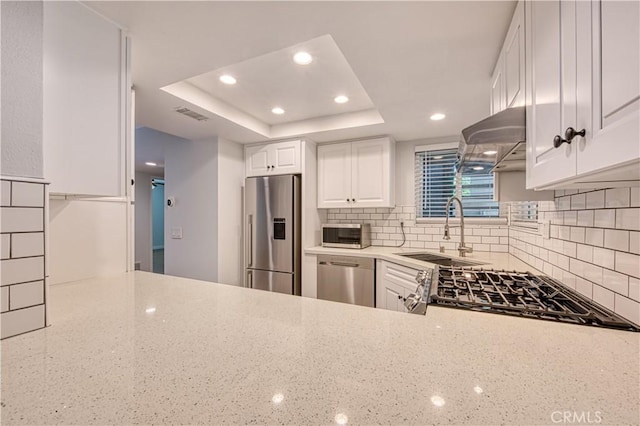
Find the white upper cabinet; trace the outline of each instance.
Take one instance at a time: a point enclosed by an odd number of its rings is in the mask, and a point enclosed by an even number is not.
[[[395,203],[394,191],[395,173],[395,143],[389,138],[383,138],[318,146],[318,208],[338,208],[393,207]]]
[[[490,113],[492,115],[505,109],[506,99],[504,95],[504,66],[503,55],[501,54],[499,58],[491,80]]]
[[[351,143],[344,143],[340,144],[322,145],[317,147],[318,167],[318,208],[351,207],[352,166],[351,153]]]
[[[249,146],[245,148],[245,165],[247,177],[272,175],[293,174],[301,173],[301,140],[281,142]]]
[[[524,6],[523,2],[519,2],[514,13],[509,29],[506,36],[493,73],[491,81],[491,100],[490,111],[492,115],[507,108],[525,105],[525,43]]]
[[[525,2],[527,69],[526,83],[527,93],[527,188],[596,187],[623,185],[640,178],[640,78],[640,31],[638,27],[640,3],[617,1],[580,1],[567,0],[548,2]]]
[[[98,196],[125,196],[125,171],[127,161],[126,144],[129,108],[128,104],[130,87],[126,39],[119,28],[79,2],[45,2],[43,14],[43,46],[44,56],[43,75],[43,141],[45,178],[51,181],[50,192],[68,194]]]
[[[564,129],[575,125],[576,113],[575,75],[576,70],[575,21],[575,1],[526,1],[526,55],[527,71],[526,92],[527,106],[526,110],[527,128],[527,188],[539,187],[576,175],[576,150],[574,144],[565,144],[558,148],[554,148],[554,136],[564,133]]]
[[[584,3],[578,2],[577,8],[579,69],[586,69],[592,72],[579,73],[578,90],[578,117],[577,130],[586,129],[586,137],[579,139],[577,171],[579,175],[627,163],[636,163],[640,156],[640,1],[593,1]]]

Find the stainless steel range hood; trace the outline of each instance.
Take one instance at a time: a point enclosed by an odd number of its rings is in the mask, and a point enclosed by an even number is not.
[[[459,168],[469,168],[481,166],[494,172],[513,171],[524,171],[526,164],[526,119],[524,107],[515,107],[506,109],[464,129],[462,133],[462,138],[459,149],[460,161]]]

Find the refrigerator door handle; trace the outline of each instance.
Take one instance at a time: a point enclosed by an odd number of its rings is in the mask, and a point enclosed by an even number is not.
[[[253,288],[253,271],[247,271],[247,287],[249,288]]]
[[[247,255],[248,261],[248,267],[252,267],[253,265],[253,215],[249,213],[248,218],[248,257]]]

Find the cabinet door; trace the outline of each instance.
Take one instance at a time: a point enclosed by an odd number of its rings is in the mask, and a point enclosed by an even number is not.
[[[402,312],[408,312],[404,305],[404,298],[414,291],[417,285],[414,279],[418,271],[407,267],[384,261],[378,259],[377,263],[376,298],[376,307],[378,308]]]
[[[270,169],[268,169],[269,164],[268,145],[263,145],[261,146],[255,146],[247,147],[245,153],[245,161],[246,175],[247,177],[258,176],[263,176],[269,174]]]
[[[525,37],[524,30],[524,4],[521,0],[517,6],[513,16],[511,24],[507,34],[503,48],[504,74],[504,90],[505,108],[524,106],[525,102],[524,83],[525,85],[525,56],[524,41]]]
[[[586,128],[586,138],[578,138],[578,175],[601,169],[636,161],[640,158],[640,63],[640,29],[638,22],[640,15],[640,3],[636,1],[603,1],[595,0],[591,2],[578,2],[578,52],[579,56],[578,93],[579,116],[578,129]]]
[[[339,144],[325,145],[318,146],[317,150],[318,164],[318,208],[352,207],[351,196],[351,178],[352,174],[351,167],[351,143],[343,143]]]
[[[526,30],[526,55],[528,71],[527,84],[527,188],[533,188],[551,184],[575,176],[577,164],[577,144],[564,144],[554,149],[553,141],[555,135],[563,135],[566,128],[576,124],[576,51],[575,28],[575,0],[554,1],[529,1],[525,3]]]
[[[269,165],[272,166],[269,174],[292,174],[301,173],[300,141],[290,141],[275,143],[269,145]]]
[[[125,196],[125,140],[126,122],[122,119],[128,108],[125,104],[130,87],[125,87],[128,71],[125,58],[126,48],[120,29],[112,23],[78,2],[45,2],[43,12],[43,109],[40,113],[43,125],[44,175],[51,183],[49,192],[56,193],[101,196]]]
[[[490,111],[491,115],[495,114],[505,109],[505,101],[506,99],[504,93],[504,64],[502,52],[501,53],[499,59],[493,74],[491,82],[491,96]]]
[[[392,207],[394,203],[391,197],[393,181],[391,164],[393,160],[391,146],[391,141],[388,138],[351,142],[351,191],[353,207]]]

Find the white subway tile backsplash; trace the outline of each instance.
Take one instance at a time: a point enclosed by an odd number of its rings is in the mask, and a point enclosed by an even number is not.
[[[635,232],[631,231],[629,234],[629,251],[632,253],[636,254],[640,254],[640,232]]]
[[[10,206],[11,204],[11,183],[12,182],[3,180],[1,181],[0,182],[0,206]]]
[[[577,277],[576,280],[576,284],[575,289],[580,293],[591,299],[593,299],[593,284],[590,282],[586,280],[579,277]]]
[[[585,228],[579,227],[571,227],[570,236],[571,241],[579,243],[584,243],[585,239]]]
[[[40,305],[29,308],[6,312],[1,314],[1,338],[7,337],[23,333],[45,327],[45,312],[44,305]]]
[[[636,324],[640,325],[640,303],[620,295],[616,294],[615,297],[615,312],[620,315],[628,319]]]
[[[0,278],[0,283],[2,286],[10,284],[20,283],[30,281],[42,280],[44,277],[44,257],[31,257],[33,258],[12,259],[0,261],[0,265],[2,269],[2,274]]]
[[[637,301],[640,301],[640,279],[629,277],[629,297]]]
[[[605,191],[601,190],[592,192],[586,194],[586,203],[585,207],[588,209],[596,209],[605,207]]]
[[[593,249],[593,263],[600,266],[611,269],[615,269],[615,252],[612,250],[595,247]]]
[[[577,225],[577,211],[565,211],[564,214],[564,219],[563,221],[564,225],[573,225],[573,226]]]
[[[604,232],[604,247],[622,251],[628,251],[629,247],[629,232],[627,231],[616,230],[606,229]]]
[[[43,209],[37,208],[23,208],[3,207],[1,210],[0,232],[4,233],[15,232],[40,232],[44,230]]]
[[[10,287],[6,286],[4,287],[0,287],[0,312],[4,312],[9,310],[9,288]]]
[[[0,259],[8,259],[10,256],[10,241],[11,235],[9,234],[0,234]]]
[[[614,309],[614,293],[604,288],[594,284],[593,289],[593,300],[603,306],[613,311]]]
[[[633,254],[621,252],[615,252],[615,270],[622,273],[638,278],[640,278],[640,256]]]
[[[594,226],[600,228],[615,228],[615,210],[611,209],[607,209],[603,210],[596,210],[594,214]]]
[[[579,194],[575,195],[571,195],[571,209],[574,210],[581,210],[585,209],[586,201],[586,195],[584,194]]]
[[[583,210],[577,212],[577,225],[579,226],[583,226],[592,227],[594,224],[594,212],[591,210]]]
[[[593,263],[593,247],[587,245],[579,244],[577,246],[577,257],[578,259],[586,262]]]
[[[10,310],[19,309],[44,303],[44,281],[37,281],[34,282],[9,286]]]
[[[604,245],[604,230],[599,228],[586,228],[585,235],[585,243],[591,245],[601,247]]]
[[[630,206],[633,207],[640,207],[640,187],[632,187],[631,189],[630,187],[631,195]]]
[[[626,209],[616,209],[616,228],[621,229],[636,230],[640,230],[640,208],[630,208]]]
[[[605,207],[610,208],[630,207],[630,188],[613,188],[605,190]]]
[[[44,255],[44,233],[40,232],[41,233],[24,233],[12,234],[11,241],[11,254],[12,258],[35,256],[39,256]]]
[[[12,182],[11,201],[11,205],[15,207],[44,207],[44,185],[35,183],[19,182]]]
[[[622,294],[626,296],[628,295],[628,276],[617,272],[606,269],[604,268],[603,273],[602,285],[607,288],[617,293]]]

